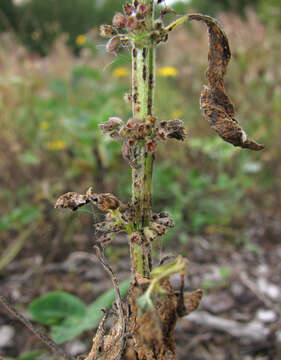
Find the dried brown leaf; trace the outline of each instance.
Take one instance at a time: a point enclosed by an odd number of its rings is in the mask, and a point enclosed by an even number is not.
[[[88,203],[89,201],[88,196],[86,195],[82,195],[75,192],[68,192],[68,193],[61,195],[56,202],[55,207],[56,208],[69,208],[74,211],[75,211],[80,207]]]
[[[184,300],[185,312],[184,314],[185,316],[197,309],[203,296],[203,293],[201,289],[198,289],[190,293],[184,293]]]
[[[253,150],[262,150],[264,146],[256,143],[255,141],[250,140],[245,132],[234,117],[235,115],[233,105],[225,92],[224,85],[224,78],[231,55],[227,37],[219,23],[211,17],[199,14],[193,14],[188,17],[191,20],[203,21],[207,25],[209,37],[209,48],[208,59],[209,65],[206,74],[208,81],[208,86],[204,86],[203,90],[201,94],[200,103],[204,116],[208,121],[213,129],[217,132],[222,139],[236,146]]]
[[[120,207],[120,202],[113,194],[109,193],[103,193],[101,194],[93,194],[89,199],[102,211],[115,210]]]

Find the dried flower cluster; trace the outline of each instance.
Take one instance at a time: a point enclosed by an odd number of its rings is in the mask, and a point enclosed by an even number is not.
[[[150,11],[148,5],[143,2],[137,0],[130,4],[125,4],[123,7],[123,13],[119,12],[115,14],[112,21],[112,25],[103,24],[100,28],[100,35],[103,37],[109,37],[110,39],[107,43],[106,47],[108,52],[116,52],[120,46],[128,46],[132,39],[140,46],[147,42],[153,41],[157,44],[168,41],[168,32],[165,28],[162,19],[165,15],[172,13],[175,14],[174,10],[167,7],[161,10],[159,19],[155,20],[153,30],[149,23],[151,20],[151,9]],[[140,33],[146,35],[144,36],[139,36]]]
[[[108,134],[113,138],[119,138],[123,140],[123,156],[126,161],[134,167],[136,163],[136,154],[135,149],[139,141],[144,141],[146,150],[149,154],[155,152],[158,141],[165,140],[171,138],[178,140],[184,140],[187,134],[183,121],[179,119],[174,119],[167,121],[158,121],[156,117],[148,116],[143,120],[136,118],[130,118],[125,124],[119,117],[112,117],[106,122],[100,124],[100,129],[104,134]]]
[[[118,209],[121,205],[121,202],[113,195],[109,193],[104,193],[100,194],[94,193],[92,187],[90,187],[85,194],[79,194],[75,192],[69,192],[60,196],[56,202],[55,208],[69,208],[75,212],[78,208],[87,204],[90,202],[97,206],[101,211],[105,211],[114,210]]]

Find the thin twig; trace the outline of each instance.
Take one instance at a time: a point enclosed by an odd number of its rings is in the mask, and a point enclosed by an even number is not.
[[[1,303],[5,308],[10,313],[16,318],[24,325],[39,339],[44,343],[55,353],[61,358],[68,360],[73,360],[75,359],[70,356],[68,356],[66,352],[62,349],[52,340],[47,336],[41,333],[38,329],[34,327],[30,321],[28,320],[13,307],[4,296],[0,295],[0,301]]]
[[[114,273],[104,255],[104,252],[102,246],[98,243],[97,242],[94,246],[98,258],[105,270],[109,275],[112,281],[115,293],[116,301],[116,303],[121,324],[121,330],[118,339],[122,338],[122,345],[120,349],[118,354],[116,356],[116,360],[117,360],[121,359],[126,343],[126,338],[125,334],[126,328],[126,322],[122,302],[118,281]]]
[[[94,360],[96,359],[101,346],[103,345],[105,332],[105,323],[109,315],[109,312],[107,311],[100,322],[96,333],[93,339],[93,345],[91,350],[89,354],[85,360]]]

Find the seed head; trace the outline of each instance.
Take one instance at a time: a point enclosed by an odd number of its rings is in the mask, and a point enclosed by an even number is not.
[[[115,14],[113,18],[113,26],[114,26],[118,28],[125,28],[126,26],[127,21],[126,17],[121,13],[119,12]]]
[[[167,226],[155,222],[151,224],[151,228],[160,236],[164,235],[167,231]]]
[[[175,225],[173,220],[169,217],[162,217],[164,218],[160,218],[156,220],[157,223],[162,225],[166,227],[174,227]]]
[[[114,52],[119,49],[120,43],[120,37],[117,35],[113,37],[107,42],[106,47],[107,51],[110,52]]]
[[[138,27],[139,24],[137,19],[136,16],[132,15],[134,16],[130,16],[127,21],[127,27],[128,31],[135,31]]]
[[[154,241],[157,237],[157,232],[153,229],[149,227],[145,227],[144,230],[144,234],[146,239],[150,242]]]
[[[142,242],[142,239],[140,234],[137,232],[133,232],[130,237],[130,239],[132,243],[139,244],[139,246]]]
[[[100,35],[103,37],[111,37],[117,34],[117,31],[110,25],[108,25],[104,24],[100,26]]]
[[[154,117],[150,115],[146,118],[146,123],[152,127],[154,127],[155,124],[157,119]]]
[[[120,206],[120,202],[119,201],[113,194],[109,193],[105,193],[103,194],[93,194],[91,198],[89,199],[102,211],[115,210]]]
[[[132,15],[135,10],[134,6],[130,4],[125,4],[123,7],[123,8],[125,15],[129,16]]]
[[[186,131],[184,127],[183,121],[179,119],[174,119],[167,122],[167,129],[168,133],[167,134],[168,138],[175,138],[175,139],[183,141],[185,139],[186,135]]]
[[[150,141],[149,139],[146,143],[146,149],[148,153],[154,153],[156,149],[157,144],[156,143],[156,142],[150,139]]]
[[[187,134],[182,120],[178,119],[174,119],[172,120],[166,121],[162,121],[160,122],[160,126],[155,131],[157,136],[163,140],[167,138],[174,138],[178,140],[184,140]]]
[[[157,19],[154,24],[154,28],[157,30],[162,30],[164,27],[163,21],[161,19]]]
[[[123,124],[123,120],[118,117],[112,117],[106,122],[98,124],[100,129],[104,134],[109,133],[111,137],[118,137],[119,135],[119,131]]]
[[[144,3],[140,3],[137,8],[136,13],[136,15],[138,19],[141,19],[147,16],[148,12],[148,7]]]

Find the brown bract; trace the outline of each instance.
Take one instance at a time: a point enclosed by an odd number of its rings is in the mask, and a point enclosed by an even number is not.
[[[203,21],[207,25],[209,37],[209,48],[208,59],[209,65],[206,74],[208,81],[208,86],[204,86],[203,90],[201,94],[200,103],[204,116],[208,121],[213,129],[217,132],[222,139],[236,146],[253,150],[262,150],[264,146],[256,143],[255,141],[250,140],[235,118],[234,108],[224,89],[224,78],[231,55],[228,40],[220,24],[214,19],[208,16],[197,14],[189,15],[189,20],[194,20]]]
[[[121,43],[120,37],[121,36],[117,35],[113,37],[107,42],[106,47],[107,51],[109,52],[113,52],[117,51]]]
[[[182,120],[178,119],[171,119],[173,120],[165,121],[161,121],[158,128],[155,129],[155,132],[156,136],[162,140],[166,140],[168,138],[174,138],[174,139],[183,141],[186,137],[187,136],[187,132],[185,128],[184,129],[184,124]]]
[[[102,211],[115,210],[120,206],[120,202],[119,201],[113,194],[109,193],[104,193],[102,194],[93,194],[93,196],[89,199]]]
[[[113,26],[114,26],[118,28],[125,28],[126,24],[127,24],[127,20],[125,16],[121,13],[119,12],[115,14],[113,18]]]
[[[184,306],[185,310],[183,315],[187,316],[189,314],[198,308],[198,307],[203,296],[203,291],[200,289],[198,289],[190,293],[185,292],[184,295]]]
[[[105,134],[109,133],[108,134],[113,138],[117,138],[119,136],[119,132],[123,124],[123,120],[118,117],[112,117],[108,119],[108,121],[99,124],[99,126],[100,130]]]

